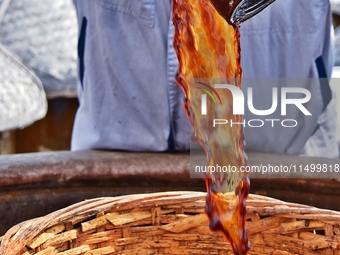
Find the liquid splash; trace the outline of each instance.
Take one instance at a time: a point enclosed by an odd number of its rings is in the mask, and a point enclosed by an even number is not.
[[[172,20],[175,26],[173,45],[175,49],[179,63],[178,72],[176,79],[177,84],[183,89],[186,99],[184,107],[192,126],[193,132],[206,154],[208,167],[217,165],[224,166],[232,165],[239,169],[247,164],[247,159],[244,150],[244,133],[242,125],[221,125],[213,126],[213,120],[219,118],[220,114],[236,123],[242,122],[242,115],[232,115],[232,95],[227,89],[218,90],[218,100],[213,100],[214,94],[214,85],[211,79],[219,79],[224,82],[241,88],[242,71],[240,61],[240,35],[238,27],[230,25],[215,9],[209,0],[172,0]],[[215,231],[221,231],[229,241],[236,255],[246,255],[249,249],[248,239],[245,227],[246,215],[246,199],[249,193],[250,185],[248,176],[238,171],[233,172],[207,173],[204,177],[207,189],[206,206],[206,212],[210,221],[210,228]],[[207,93],[211,92],[210,99],[207,103],[207,115],[202,117],[201,108],[202,83],[204,85]]]

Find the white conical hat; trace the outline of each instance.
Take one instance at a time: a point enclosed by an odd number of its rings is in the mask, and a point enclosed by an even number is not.
[[[340,15],[340,0],[330,0],[331,5],[332,9],[332,11],[338,15]]]
[[[0,132],[13,129],[22,128],[44,117],[47,111],[47,102],[45,93],[42,85],[38,77],[20,62],[20,60],[13,55],[0,44]]]
[[[42,82],[48,98],[61,96],[70,97],[76,97],[77,79],[77,40],[78,28],[75,9],[71,0],[0,0],[0,5],[4,5],[9,2],[4,13],[3,17],[0,24],[0,42],[12,52],[16,54],[26,66],[33,70]]]

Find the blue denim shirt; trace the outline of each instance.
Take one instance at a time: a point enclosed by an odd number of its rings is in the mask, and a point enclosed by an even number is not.
[[[181,105],[184,97],[180,88],[176,85],[174,78],[177,68],[177,60],[172,45],[172,39],[173,29],[170,18],[170,1],[140,0],[94,0],[89,1],[75,0],[79,25],[79,68],[80,82],[78,91],[80,106],[76,115],[71,145],[72,150],[91,149],[113,149],[139,151],[165,151],[170,149],[181,150],[189,149],[190,126]]]
[[[79,24],[78,66],[79,76],[78,96],[80,104],[75,120],[71,146],[72,150],[95,149],[106,149],[144,151],[188,150],[190,146],[190,126],[182,107],[183,93],[173,80],[177,70],[177,60],[172,45],[173,28],[170,16],[171,1],[161,0],[96,0],[90,1],[74,0]],[[322,56],[329,76],[332,68],[330,30],[331,24],[329,8],[329,2],[324,0],[286,0],[275,2],[261,13],[241,25],[241,40],[244,77],[273,77],[300,77],[304,78],[318,77],[315,60]],[[296,154],[304,152],[310,155],[322,155],[322,149],[333,151],[327,156],[337,156],[336,141],[329,139],[333,134],[332,124],[328,124],[327,109],[323,114],[324,120],[317,125],[318,117],[316,117],[311,131],[299,130],[300,134],[274,134],[268,137],[265,129],[258,130],[256,135],[246,128],[246,140],[249,150]],[[279,144],[277,138],[284,135]],[[329,111],[331,116],[335,111]]]
[[[285,86],[297,86],[308,89],[312,95],[313,103],[307,107],[314,115],[306,118],[300,112],[296,116],[302,128],[291,129],[279,128],[256,129],[247,127],[245,128],[247,148],[251,150],[259,150],[267,152],[276,152],[294,154],[302,153],[309,156],[338,157],[339,153],[336,138],[336,100],[327,80],[332,74],[334,48],[333,41],[332,17],[329,0],[286,0],[282,1],[278,0],[262,12],[241,25],[241,37],[242,63],[244,78],[244,91],[247,87],[249,78],[274,78]],[[259,109],[268,109],[268,97],[271,103],[270,94],[267,98],[263,95],[271,88],[262,86],[257,89],[263,93],[258,93],[254,99]],[[255,117],[246,112],[245,119]],[[264,82],[267,86],[269,82]]]

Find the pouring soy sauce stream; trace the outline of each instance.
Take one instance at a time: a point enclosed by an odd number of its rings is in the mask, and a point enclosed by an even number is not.
[[[242,125],[227,126],[223,125],[213,126],[213,120],[223,117],[237,123],[242,122],[242,115],[232,115],[232,97],[230,91],[216,88],[216,83],[224,83],[241,88],[242,71],[240,57],[240,36],[239,27],[241,23],[255,15],[275,0],[172,0],[172,19],[174,26],[174,36],[173,45],[179,62],[176,82],[184,91],[186,99],[184,107],[191,123],[194,136],[205,152],[208,166],[218,165],[223,166],[231,165],[239,170],[243,166],[247,165],[247,158],[244,152],[244,131]],[[215,231],[221,231],[231,244],[234,254],[239,255],[246,255],[250,248],[245,227],[246,215],[246,199],[249,193],[250,185],[248,175],[239,171],[234,172],[208,172],[203,175],[207,190],[206,205],[206,213],[210,221],[210,228]],[[206,114],[202,114],[201,108],[202,96],[202,91],[209,95],[210,99],[206,103]]]

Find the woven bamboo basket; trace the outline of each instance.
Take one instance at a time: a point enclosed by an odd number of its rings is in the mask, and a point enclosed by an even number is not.
[[[131,195],[91,199],[54,212],[45,216],[24,222],[13,227],[1,238],[0,254],[5,255],[29,254],[46,255],[56,254],[60,255],[147,254],[232,254],[231,248],[220,233],[213,233],[209,230],[207,217],[204,212],[205,200],[205,193],[199,192],[167,192],[160,193]],[[304,254],[340,254],[340,213],[298,204],[284,202],[270,198],[251,194],[247,201],[248,218],[247,226],[251,247],[249,254],[273,254],[277,255]]]

